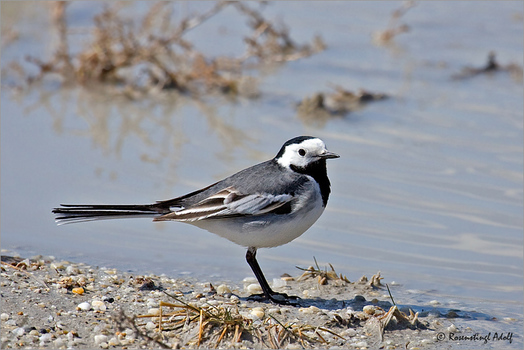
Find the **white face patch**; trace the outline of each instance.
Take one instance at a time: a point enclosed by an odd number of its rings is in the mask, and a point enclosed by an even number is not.
[[[313,162],[318,160],[320,155],[321,155],[327,151],[325,145],[323,141],[317,138],[304,140],[300,143],[296,144],[291,144],[286,147],[283,154],[277,161],[281,166],[288,168],[292,165],[300,167],[304,167]]]

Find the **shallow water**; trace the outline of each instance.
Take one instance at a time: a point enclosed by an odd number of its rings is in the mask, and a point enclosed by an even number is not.
[[[483,66],[489,51],[496,51],[499,63],[522,63],[523,12],[520,2],[421,2],[400,19],[412,29],[396,38],[392,46],[381,47],[371,44],[372,32],[384,29],[392,11],[400,6],[400,2],[310,2],[306,7],[296,2],[272,3],[263,12],[286,23],[299,43],[320,34],[329,47],[323,53],[278,67],[260,79],[261,98],[230,103],[219,99],[202,103],[171,95],[140,101],[131,101],[77,88],[60,89],[52,80],[23,93],[10,88],[11,80],[3,78],[1,96],[1,217],[2,247],[23,255],[42,254],[129,270],[237,281],[252,274],[244,260],[244,248],[188,225],[173,223],[153,224],[148,220],[117,220],[57,227],[49,210],[60,203],[144,203],[174,197],[204,186],[250,165],[273,157],[285,140],[304,133],[321,137],[341,158],[328,163],[333,192],[326,212],[310,230],[288,245],[258,252],[260,263],[269,280],[284,272],[297,274],[295,267],[312,265],[315,256],[321,266],[331,263],[351,280],[380,271],[386,279],[402,285],[405,294],[395,295],[399,302],[423,304],[435,299],[447,304],[500,318],[513,317],[522,325],[523,268],[523,84],[504,72],[457,81],[450,78],[465,65]],[[2,49],[2,67],[29,54],[50,55],[53,46],[42,47],[53,35],[44,5],[8,7],[2,3],[2,22],[20,31],[19,38]],[[369,105],[358,111],[320,123],[298,119],[294,107],[296,101],[320,91],[328,91],[333,84],[352,90],[360,88],[390,94],[392,98]],[[230,19],[233,13],[229,11],[212,20],[208,28],[222,28],[209,37],[196,30],[192,37],[211,53],[237,52],[242,49],[230,43],[241,24]],[[68,9],[72,26],[84,32],[97,8],[79,2]],[[183,13],[194,8],[180,2],[178,9]],[[79,42],[86,37],[76,33]]]

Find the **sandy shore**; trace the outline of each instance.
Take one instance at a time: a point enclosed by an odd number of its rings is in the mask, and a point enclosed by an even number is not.
[[[311,268],[301,276],[286,276],[273,281],[274,290],[301,297],[299,305],[285,306],[247,300],[250,294],[258,291],[259,287],[254,279],[248,278],[236,285],[229,285],[151,275],[146,276],[62,261],[49,257],[37,256],[29,259],[2,257],[1,302],[2,348],[235,348],[285,348],[290,349],[313,348],[379,348],[388,349],[449,348],[452,344],[442,342],[438,334],[453,332],[455,326],[450,318],[438,313],[414,314],[409,309],[395,306],[379,274],[351,282],[330,269]]]

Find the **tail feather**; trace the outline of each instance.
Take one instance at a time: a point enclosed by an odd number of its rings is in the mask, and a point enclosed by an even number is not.
[[[143,217],[156,217],[172,212],[169,208],[165,206],[157,204],[141,205],[77,205],[61,204],[59,208],[54,208],[52,212],[55,214],[55,220],[59,225],[64,224],[90,221],[97,220],[122,218]]]

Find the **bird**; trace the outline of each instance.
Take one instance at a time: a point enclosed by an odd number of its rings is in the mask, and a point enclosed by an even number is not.
[[[120,218],[152,217],[154,222],[173,221],[188,223],[211,232],[247,248],[246,259],[262,289],[263,293],[249,296],[252,300],[267,301],[282,305],[299,304],[299,298],[276,292],[271,289],[256,259],[257,249],[275,247],[288,243],[300,236],[314,224],[324,211],[331,193],[331,185],[327,173],[326,160],[340,157],[336,154],[328,151],[323,141],[319,138],[311,136],[299,136],[286,141],[274,158],[247,168],[211,185],[179,197],[143,205],[107,205],[103,204],[87,205],[62,204],[52,210],[58,225],[96,220]]]

